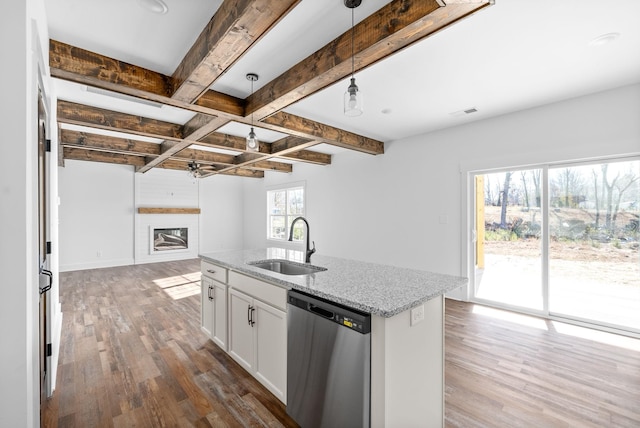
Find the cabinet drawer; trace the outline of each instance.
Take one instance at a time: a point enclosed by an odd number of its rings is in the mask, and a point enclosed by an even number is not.
[[[286,311],[287,291],[285,288],[275,285],[232,271],[229,274],[229,286],[282,310]]]
[[[211,278],[223,283],[227,283],[227,269],[206,261],[202,260],[201,263],[201,268],[202,274],[206,275]]]

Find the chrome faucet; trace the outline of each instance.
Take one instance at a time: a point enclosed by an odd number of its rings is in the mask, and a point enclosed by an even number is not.
[[[311,250],[309,246],[310,238],[310,230],[308,221],[303,217],[299,217],[295,218],[291,224],[289,237],[288,241],[293,241],[293,234],[294,226],[297,221],[302,220],[306,225],[307,230],[306,237],[306,245],[305,262],[310,264],[310,257],[316,250],[315,246],[315,242],[313,242],[313,247]]]

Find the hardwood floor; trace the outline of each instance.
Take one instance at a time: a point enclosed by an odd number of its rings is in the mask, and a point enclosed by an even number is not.
[[[445,314],[445,409],[446,425],[451,427],[640,427],[640,340],[616,335],[447,299]],[[621,346],[608,345],[600,342],[618,342]]]
[[[198,288],[199,260],[184,261],[71,272],[61,274],[61,299],[64,319],[57,384],[54,396],[42,406],[42,427],[177,427],[296,426],[278,400],[201,333]],[[640,344],[630,339],[635,351],[559,333],[560,326],[543,320],[527,318],[527,326],[500,318],[501,313],[464,303],[446,300],[446,426],[454,427],[640,427]],[[547,328],[529,327],[532,322]]]
[[[200,268],[199,260],[184,261],[61,273],[60,299],[63,312],[63,331],[56,389],[53,396],[42,408],[42,427],[219,427],[256,426],[284,427],[298,426],[286,414],[284,406],[200,331],[200,295],[192,293],[199,290]]]

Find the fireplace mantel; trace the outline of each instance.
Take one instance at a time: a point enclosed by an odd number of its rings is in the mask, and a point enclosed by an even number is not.
[[[159,207],[138,207],[137,211],[140,214],[201,214],[201,208],[185,208],[169,207],[165,208]]]

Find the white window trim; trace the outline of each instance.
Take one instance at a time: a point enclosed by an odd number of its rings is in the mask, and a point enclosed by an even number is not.
[[[282,240],[269,237],[269,227],[270,229],[269,220],[270,213],[269,198],[269,192],[278,191],[289,190],[297,188],[303,188],[303,212],[301,216],[306,217],[307,207],[307,200],[308,202],[307,194],[306,181],[300,181],[298,182],[294,182],[283,184],[268,186],[265,189],[265,196],[267,199],[265,218],[266,228],[266,243],[268,248],[273,246],[298,250],[303,247],[304,243],[299,241],[291,242],[288,241],[288,229],[287,232],[287,238]],[[291,226],[287,224],[287,229]]]

